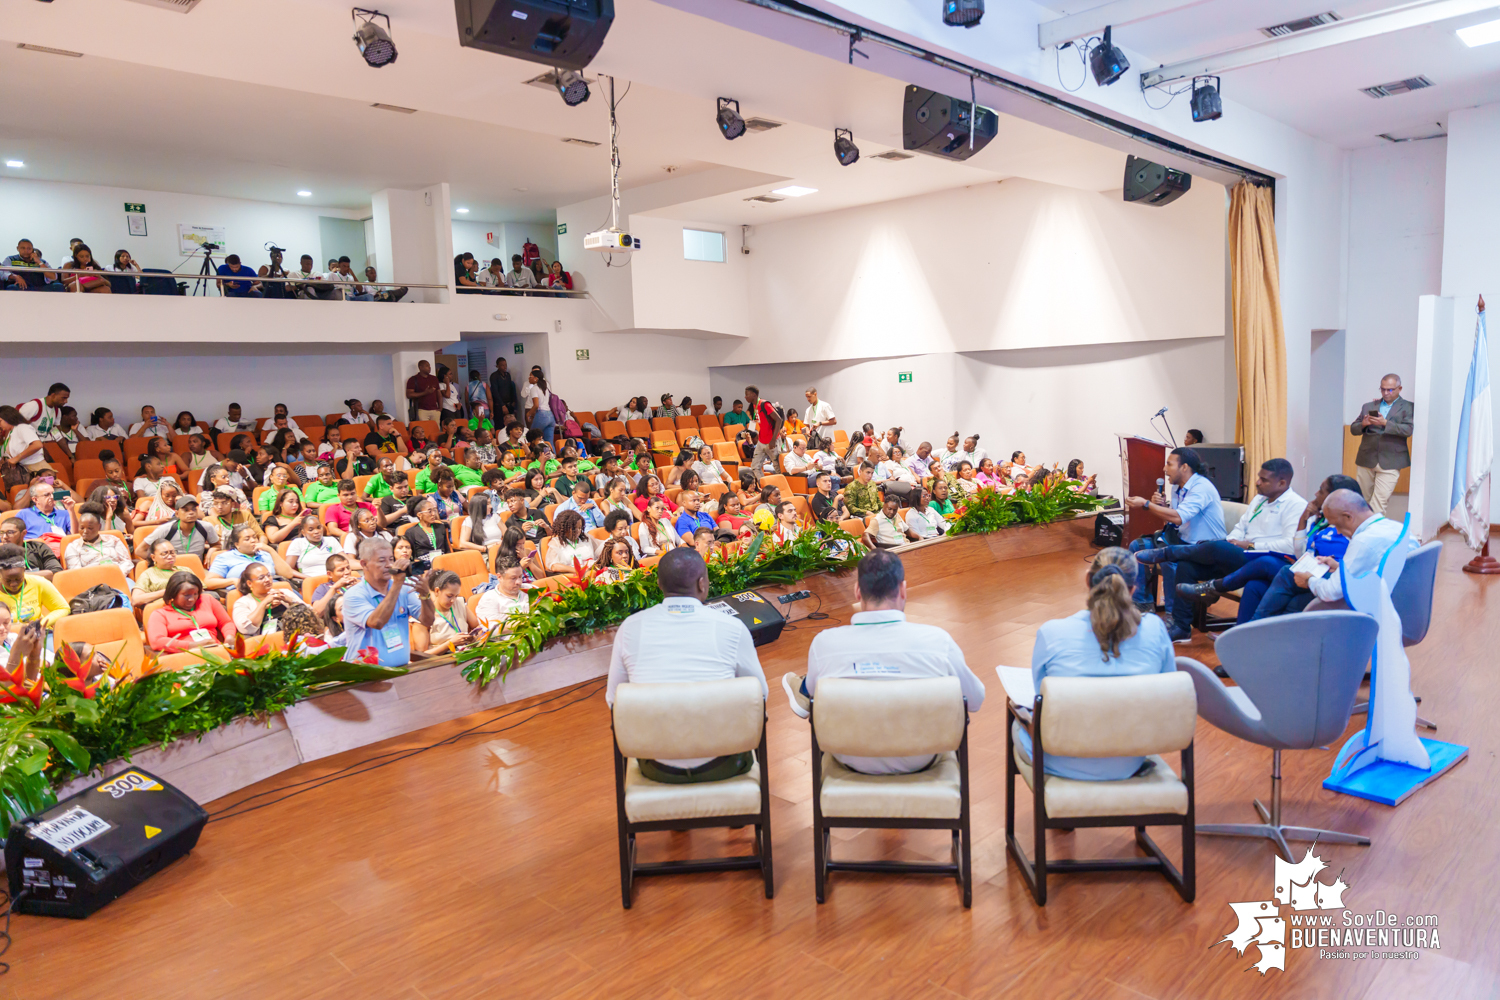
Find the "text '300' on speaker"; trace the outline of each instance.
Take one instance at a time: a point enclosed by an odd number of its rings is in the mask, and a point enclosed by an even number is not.
[[[462,45],[538,63],[551,67],[581,71],[598,53],[613,21],[615,0],[454,0],[459,39]]]
[[[1125,202],[1141,202],[1149,205],[1160,206],[1174,201],[1190,189],[1192,176],[1185,172],[1133,156],[1127,156],[1123,185],[1123,193]]]
[[[998,117],[994,111],[933,91],[910,85],[906,88],[903,112],[903,141],[905,149],[919,151],[955,160],[965,160],[986,146],[998,133]],[[971,129],[971,117],[977,119],[977,125]],[[972,150],[970,146],[970,131],[974,133]]]

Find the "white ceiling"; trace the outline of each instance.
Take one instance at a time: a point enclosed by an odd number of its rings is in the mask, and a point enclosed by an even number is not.
[[[0,101],[0,159],[21,158],[28,166],[15,176],[307,204],[294,193],[310,189],[315,205],[362,209],[374,191],[450,182],[453,205],[474,221],[529,221],[608,192],[607,110],[601,81],[588,104],[568,109],[554,92],[523,85],[546,67],[458,46],[451,0],[400,0],[387,4],[399,60],[379,71],[363,65],[350,39],[349,7],[341,0],[258,0],[254,18],[226,0],[206,0],[187,16],[115,0],[93,0],[91,16],[80,21],[63,5],[10,4],[0,34],[0,75],[25,80],[40,94],[91,95],[90,113],[38,113],[31,101]],[[619,76],[622,187],[666,186],[652,197],[655,213],[729,224],[760,222],[1018,176],[1095,190],[1118,186],[1124,156],[1101,146],[1003,115],[998,139],[966,164],[923,156],[892,163],[871,156],[900,144],[901,83],[647,0],[618,0],[615,27],[589,72]],[[720,93],[741,98],[743,113],[786,122],[782,128],[725,142],[714,124],[714,98]],[[852,126],[864,158],[850,168],[840,167],[831,152],[834,125]],[[743,199],[787,182],[816,187],[818,195],[753,207]],[[84,51],[82,60],[19,50],[22,41]],[[374,100],[419,109],[407,116],[371,108]],[[589,149],[560,141],[570,135],[606,144]],[[184,65],[212,66],[213,73],[187,72]]]
[[[1380,144],[1379,133],[1431,132],[1433,123],[1446,121],[1448,111],[1500,100],[1500,43],[1469,49],[1454,35],[1457,28],[1500,18],[1500,2],[1495,9],[1289,57],[1224,74],[1222,82],[1224,96],[1344,149]],[[1136,59],[1127,80],[1138,80],[1137,72],[1159,65],[1217,53],[1267,40],[1258,29],[1332,10],[1345,18],[1405,5],[1406,0],[1209,0],[1154,18],[1122,26],[1114,31],[1114,43],[1146,58]],[[1377,100],[1359,92],[1361,88],[1426,74],[1435,87]],[[1048,5],[1061,15],[1098,8],[1095,0],[1074,3],[1056,0]],[[1064,62],[1064,73],[1078,69]]]

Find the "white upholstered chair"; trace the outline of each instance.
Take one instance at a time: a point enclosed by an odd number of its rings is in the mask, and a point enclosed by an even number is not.
[[[760,682],[751,676],[727,680],[695,683],[622,684],[616,689],[613,720],[622,899],[625,909],[630,907],[635,876],[759,868],[763,874],[766,899],[774,894],[765,726],[765,706]],[[639,832],[754,825],[756,854],[743,856],[644,864],[635,862],[635,838]],[[684,759],[725,756],[754,750],[756,759],[748,773],[720,781],[677,784],[655,782],[641,775],[639,759]]]
[[[1006,839],[1037,904],[1046,905],[1048,874],[1130,870],[1159,870],[1188,902],[1195,896],[1193,738],[1198,710],[1193,681],[1186,673],[1108,677],[1045,677],[1030,713],[1010,702],[1008,712],[1029,727],[1034,751],[1028,760],[1007,723]],[[1047,861],[1045,831],[1114,826],[1134,826],[1137,843],[1150,857]],[[1077,780],[1045,774],[1045,754],[1087,758],[1144,755],[1156,765],[1146,774],[1115,781]],[[1015,835],[1015,777],[1024,779],[1032,794],[1035,862],[1028,859]],[[1180,873],[1145,832],[1145,826],[1179,826],[1182,836],[1183,867]],[[1183,774],[1179,777],[1159,754],[1181,750]],[[1043,771],[1042,781],[1035,778],[1035,768]]]
[[[971,905],[972,889],[967,728],[968,716],[958,677],[896,680],[830,678],[819,680],[812,706],[811,733],[816,897],[824,903],[828,871],[839,870],[883,873],[952,875],[961,884],[964,907]],[[888,829],[946,829],[952,831],[951,863],[915,863],[891,861],[833,861],[830,833],[832,827]],[[871,775],[855,772],[834,759],[834,754],[859,757],[904,757],[934,754],[938,759],[924,771],[909,774]]]

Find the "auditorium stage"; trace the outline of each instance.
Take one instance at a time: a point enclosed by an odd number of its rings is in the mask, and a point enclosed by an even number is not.
[[[1414,684],[1442,737],[1471,745],[1470,758],[1396,810],[1321,790],[1334,750],[1286,753],[1283,808],[1294,821],[1368,834],[1374,847],[1322,845],[1317,852],[1350,887],[1343,898],[1352,911],[1436,915],[1443,946],[1414,960],[1319,960],[1316,949],[1289,952],[1286,970],[1263,977],[1221,940],[1237,923],[1227,903],[1271,898],[1274,870],[1269,842],[1199,837],[1197,903],[1185,904],[1160,876],[1138,873],[1061,876],[1052,880],[1049,906],[1037,909],[1004,851],[1003,704],[993,665],[1027,663],[1036,625],[1081,607],[1084,536],[993,551],[1000,534],[914,554],[908,615],[949,629],[990,691],[971,728],[975,886],[973,910],[964,911],[952,880],[834,874],[826,905],[813,902],[808,729],[790,712],[776,682],[786,670],[804,671],[807,644],[823,622],[804,622],[759,652],[771,686],[769,742],[777,898],[767,901],[753,872],[641,880],[633,910],[620,909],[609,725],[598,672],[536,696],[296,766],[207,805],[212,812],[256,793],[314,780],[366,761],[377,768],[310,791],[209,825],[195,853],[82,923],[17,916],[0,998],[335,998],[339,1000],[583,997],[1304,997],[1489,996],[1500,977],[1500,929],[1492,899],[1500,864],[1492,833],[1500,817],[1493,719],[1500,713],[1500,680],[1493,669],[1500,619],[1489,606],[1495,581],[1458,572],[1467,556],[1448,534],[1431,634],[1412,654]],[[1250,822],[1250,798],[1266,796],[1271,755],[1199,723],[1197,749],[1199,822]],[[837,856],[945,858],[946,838],[914,832],[836,831]],[[714,854],[746,833],[643,834],[642,861],[685,852]],[[1049,834],[1051,856],[1130,854],[1128,830]],[[823,585],[823,610],[844,624],[850,612],[847,580]],[[1212,644],[1201,639],[1180,651],[1212,663]],[[400,756],[479,726],[481,730],[413,756]],[[1029,799],[1019,801],[1018,827],[1029,830]],[[1163,830],[1158,840],[1175,860],[1177,839]]]

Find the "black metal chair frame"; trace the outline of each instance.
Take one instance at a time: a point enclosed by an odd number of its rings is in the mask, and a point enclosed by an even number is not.
[[[763,875],[765,896],[770,900],[774,895],[766,723],[763,715],[761,739],[755,753],[760,769],[760,810],[756,813],[631,823],[625,811],[625,778],[628,760],[621,753],[617,740],[613,740],[619,841],[622,902],[625,909],[631,908],[635,878],[652,875],[686,874],[759,868]],[[720,827],[734,827],[753,826],[755,833],[755,854],[693,860],[639,863],[634,859],[637,833]]]
[[[1015,759],[1015,740],[1009,717],[1006,726],[1006,761],[1007,767],[1005,824],[1007,845],[1038,905],[1046,906],[1048,873],[1065,874],[1106,871],[1159,871],[1188,903],[1194,901],[1196,890],[1195,833],[1195,797],[1193,747],[1191,743],[1181,751],[1183,781],[1189,794],[1186,815],[1173,813],[1050,818],[1045,810],[1044,753],[1040,721],[1043,699],[1038,693],[1028,720],[1024,709],[1008,702],[1008,714],[1028,727],[1032,740],[1032,780],[1035,862],[1029,860],[1015,834],[1015,782],[1022,777]],[[1151,857],[1047,861],[1045,830],[1071,830],[1078,827],[1119,827],[1134,826],[1137,845]],[[1176,826],[1182,831],[1183,868],[1180,872],[1145,831],[1146,826]]]
[[[969,716],[965,699],[964,732],[956,753],[960,779],[960,814],[955,820],[869,817],[825,817],[821,811],[822,756],[811,714],[809,718],[811,737],[816,900],[820,904],[825,902],[828,872],[847,871],[888,874],[928,874],[954,877],[961,888],[963,906],[970,909],[972,902],[972,884],[968,742]],[[948,863],[881,861],[834,861],[831,856],[831,831],[833,827],[877,829],[946,829],[952,832],[952,861]]]

